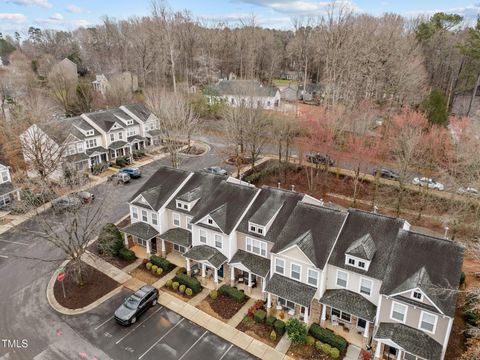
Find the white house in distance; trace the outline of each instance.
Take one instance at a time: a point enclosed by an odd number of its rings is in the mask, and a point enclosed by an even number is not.
[[[210,104],[219,101],[223,101],[233,107],[237,107],[243,104],[247,106],[254,107],[260,106],[265,109],[273,110],[279,107],[281,99],[280,91],[275,88],[262,85],[258,80],[238,80],[221,80],[209,88],[205,93]]]
[[[19,190],[13,185],[11,181],[11,177],[9,167],[0,163],[0,209],[6,206],[14,200],[20,200],[20,195]]]
[[[26,163],[35,163],[38,153],[42,153],[43,161],[50,158],[52,166],[57,168],[51,172],[51,178],[56,179],[62,177],[62,164],[68,163],[74,166],[78,170],[85,170],[101,163],[112,161],[119,157],[132,155],[133,151],[140,150],[160,143],[160,127],[159,120],[143,104],[131,104],[116,108],[88,113],[75,117],[63,119],[41,124],[34,124],[20,135],[23,148],[23,152]],[[37,176],[33,172],[29,170],[29,176]],[[36,167],[30,166],[30,170]]]

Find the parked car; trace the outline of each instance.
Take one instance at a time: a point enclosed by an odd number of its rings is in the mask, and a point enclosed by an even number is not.
[[[400,176],[399,175],[399,174],[392,170],[385,168],[381,168],[379,169],[375,169],[373,172],[373,176],[376,176],[378,171],[380,177],[382,178],[394,180],[398,180]]]
[[[471,187],[465,187],[467,188],[461,187],[457,190],[457,192],[458,194],[472,196],[477,196],[479,195],[479,191],[475,188]]]
[[[204,169],[204,171],[212,174],[221,175],[228,175],[228,173],[226,170],[222,168],[217,166],[212,166],[214,167],[208,167]]]
[[[128,174],[132,179],[136,178],[140,178],[141,177],[141,173],[140,169],[136,168],[124,168],[120,170],[120,172]]]
[[[316,164],[328,164],[329,166],[333,166],[334,164],[334,160],[330,158],[328,154],[324,154],[313,152],[311,153],[306,154],[306,160],[311,163]]]
[[[438,182],[431,178],[423,177],[420,178],[416,177],[411,182],[415,185],[424,186],[441,191],[445,190],[444,189],[444,185]]]
[[[124,184],[130,182],[131,177],[127,174],[122,172],[119,172],[112,175],[108,178],[108,181],[110,181],[114,183],[114,184],[118,184],[122,183]]]
[[[159,293],[157,289],[150,285],[144,285],[137,291],[133,294],[127,297],[123,303],[114,313],[114,317],[117,322],[122,325],[129,325],[134,324],[137,320],[139,316],[151,307],[156,305],[158,300]]]
[[[73,211],[77,210],[81,207],[82,203],[82,202],[78,197],[72,196],[64,196],[53,200],[51,203],[53,210],[57,212],[69,211]]]
[[[89,192],[85,191],[81,191],[75,194],[82,202],[83,203],[88,203],[92,202],[95,198],[95,195]]]

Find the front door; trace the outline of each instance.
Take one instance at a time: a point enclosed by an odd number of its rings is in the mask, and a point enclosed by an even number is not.
[[[396,348],[385,345],[384,348],[384,359],[393,360],[395,360],[397,357],[397,352],[398,350]]]
[[[218,277],[222,279],[224,275],[223,266],[223,264],[220,268],[220,269],[217,270],[217,273]]]
[[[151,250],[153,254],[156,254],[157,252],[157,240],[158,239],[155,238],[151,239]]]

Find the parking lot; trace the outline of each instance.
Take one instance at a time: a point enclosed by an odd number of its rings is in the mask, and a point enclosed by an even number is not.
[[[184,318],[172,311],[160,305],[151,308],[139,318],[136,323],[128,327],[121,326],[115,322],[112,315],[115,310],[129,293],[126,289],[87,314],[65,317],[64,320],[74,329],[88,340],[114,359],[130,359],[149,360],[158,359],[167,360],[174,359],[191,360],[195,359],[224,360],[233,360],[254,359],[255,357],[212,333]]]

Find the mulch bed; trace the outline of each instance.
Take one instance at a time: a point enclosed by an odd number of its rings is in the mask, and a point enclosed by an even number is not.
[[[216,300],[214,300],[208,296],[200,303],[198,307],[203,310],[204,305],[208,306],[212,311],[222,319],[225,320],[231,319],[245,304],[248,300],[248,297],[245,297],[245,301],[241,303],[238,303],[230,297],[222,294],[219,294]]]
[[[203,154],[206,150],[207,149],[195,146],[191,146],[191,147],[186,149],[180,152],[183,154],[194,155],[199,155]]]
[[[239,330],[272,347],[276,346],[280,340],[282,336],[278,335],[275,341],[270,340],[270,335],[273,328],[269,326],[264,323],[257,323],[250,317],[246,316],[240,323],[236,328]]]
[[[103,273],[84,263],[85,268],[84,285],[80,287],[75,282],[71,274],[70,276],[69,265],[68,263],[65,270],[66,272],[66,276],[63,282],[65,290],[66,298],[63,297],[62,284],[56,280],[54,287],[54,295],[59,304],[70,309],[76,309],[84,307],[92,303],[113,290],[119,286],[120,284]]]
[[[165,286],[162,287],[161,290],[167,292],[172,295],[180,299],[185,302],[187,302],[192,299],[196,296],[201,293],[201,292],[197,294],[192,294],[192,296],[188,296],[179,292],[180,291],[175,291],[165,285]]]
[[[118,268],[118,269],[122,269],[136,261],[136,259],[132,260],[125,260],[118,257],[111,256],[106,254],[100,254],[97,252],[96,245],[96,240],[94,243],[87,247],[87,250],[104,260],[109,263]]]
[[[168,270],[167,271],[163,271],[161,275],[156,275],[146,269],[145,264],[141,263],[139,266],[130,272],[129,273],[131,276],[136,278],[149,284],[153,284],[154,283],[163,277],[171,271],[176,267],[174,264],[170,264],[170,266]]]
[[[301,360],[315,360],[319,359],[324,360],[334,360],[333,358],[323,352],[316,349],[315,346],[311,346],[304,344],[306,345],[291,345],[287,352],[288,356],[294,359]],[[344,355],[341,354],[337,359],[343,359]]]

